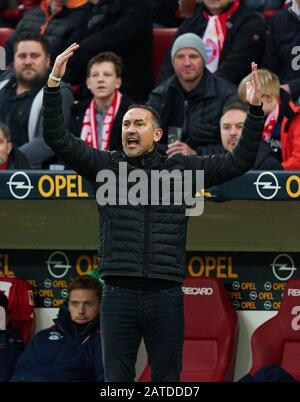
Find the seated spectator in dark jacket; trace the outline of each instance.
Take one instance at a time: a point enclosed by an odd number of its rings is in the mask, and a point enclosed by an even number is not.
[[[178,29],[174,39],[183,34],[189,32],[194,33],[202,39],[206,47],[207,56],[206,65],[210,72],[215,74],[237,85],[240,81],[248,72],[250,63],[254,60],[258,64],[262,61],[265,47],[265,27],[264,22],[261,17],[241,4],[239,0],[204,0],[196,8],[193,16],[186,19]],[[159,82],[161,82],[174,73],[171,61],[170,54],[168,53],[162,66],[159,77]]]
[[[128,97],[120,92],[122,63],[120,57],[112,52],[103,52],[92,58],[88,63],[86,84],[93,96],[92,100],[79,102],[73,106],[72,115],[72,133],[79,137],[91,147],[103,150],[113,150],[122,149],[121,130],[123,116],[132,102]]]
[[[272,17],[270,24],[270,31],[267,37],[265,58],[264,56],[263,66],[267,69],[272,71],[279,77],[281,84],[284,84],[284,89],[291,93],[293,100],[297,100],[300,96],[300,81],[299,77],[300,61],[299,51],[300,35],[300,0],[293,0],[293,4],[290,8],[282,10]]]
[[[14,146],[19,148],[26,156],[32,167],[39,167],[47,162],[54,154],[45,143],[42,136],[42,121],[41,117],[43,90],[49,74],[50,58],[48,47],[48,43],[45,37],[35,32],[22,32],[15,43],[14,52],[14,70],[7,69],[0,77],[0,120],[9,126],[11,133],[11,140]],[[70,123],[71,107],[73,104],[73,97],[70,86],[66,83],[62,83],[62,94],[64,113],[68,127]]]
[[[23,153],[13,146],[11,139],[10,131],[7,125],[1,122],[0,123],[0,170],[15,169],[30,169],[30,164],[26,157]]]
[[[197,154],[201,149],[209,144],[217,144],[221,142],[218,124],[224,106],[236,100],[236,87],[232,84],[211,74],[205,67],[206,54],[204,45],[199,36],[192,33],[187,33],[177,38],[173,45],[171,52],[175,75],[168,79],[151,92],[148,103],[157,110],[162,118],[162,126],[164,134],[160,143],[165,144],[165,151],[168,144],[167,154],[171,155],[177,152],[187,155]],[[174,127],[177,131],[177,137],[174,138]]]
[[[104,380],[101,346],[99,310],[102,290],[100,282],[89,275],[74,279],[69,287],[68,303],[61,306],[54,326],[39,332],[34,336],[17,362],[11,381],[16,382],[20,381],[35,382],[45,381],[50,382],[92,382]]]
[[[285,170],[300,170],[300,108],[295,105],[291,99],[290,95],[285,91],[280,89],[280,85],[278,77],[269,71],[264,69],[257,70],[262,89],[263,110],[266,118],[262,139],[271,146],[273,156],[277,158]],[[241,82],[238,89],[238,94],[242,102],[246,101],[246,83],[249,78],[249,74]]]
[[[244,103],[237,102],[225,107],[220,121],[220,129],[222,144],[212,145],[203,150],[203,154],[208,154],[208,155],[228,152],[232,152],[240,137],[246,119],[248,107]],[[257,170],[282,170],[281,164],[272,154],[270,145],[262,141],[260,145],[254,165],[252,169]]]
[[[6,61],[9,65],[13,60],[13,51],[14,45],[18,36],[21,32],[28,31],[39,33],[47,38],[49,45],[49,49],[51,57],[51,62],[54,63],[55,57],[59,54],[70,44],[79,40],[80,36],[80,28],[87,18],[89,8],[86,4],[78,7],[68,8],[67,4],[68,0],[43,0],[38,6],[24,14],[24,15],[17,25],[15,31],[5,44],[6,56]],[[83,4],[83,0],[76,0],[79,4]],[[84,0],[85,4],[88,0]]]
[[[80,47],[72,59],[69,64],[68,79],[75,83],[83,83],[86,71],[88,60],[99,53],[106,51],[112,51],[121,57],[123,65],[123,77],[122,91],[135,100],[143,100],[147,98],[152,87],[152,15],[150,5],[144,0],[90,0],[90,15],[86,22],[85,26],[79,27],[81,34]]]
[[[178,8],[178,0],[146,0],[150,5],[152,9],[154,27],[175,27],[179,25],[179,20],[176,16]]]
[[[23,350],[24,346],[21,335],[11,326],[9,322],[9,318],[7,314],[8,308],[8,300],[4,293],[0,290],[0,382],[5,382],[9,380],[13,371],[16,362]]]

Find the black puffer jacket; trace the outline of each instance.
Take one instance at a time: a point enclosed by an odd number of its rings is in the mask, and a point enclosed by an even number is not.
[[[187,221],[184,205],[174,205],[169,205],[107,205],[100,208],[100,273],[102,278],[109,276],[118,276],[142,278],[155,278],[182,282],[186,274],[185,257],[186,229]],[[148,175],[155,170],[165,169],[172,173],[175,169],[184,170],[191,170],[194,174],[197,169],[205,171],[205,187],[219,184],[242,174],[251,168],[255,159],[264,123],[263,113],[261,107],[250,107],[251,113],[245,123],[242,136],[233,153],[211,157],[205,157],[185,156],[178,154],[169,158],[161,155],[155,150],[145,155],[135,158],[128,158],[125,154],[118,151],[108,152],[92,149],[71,134],[66,132],[63,123],[60,92],[55,88],[47,88],[44,93],[44,107],[43,111],[44,125],[44,137],[47,144],[79,174],[85,177],[98,187],[98,191],[102,183],[95,182],[97,173],[104,169],[112,170],[118,173],[119,167],[119,162],[127,162],[128,173],[140,169]],[[118,176],[116,189],[119,189]],[[131,187],[138,183],[130,183]]]
[[[221,142],[219,130],[219,121],[222,114],[222,110],[226,104],[232,103],[236,101],[236,87],[232,84],[211,74],[207,69],[204,69],[204,73],[200,82],[194,90],[184,95],[183,91],[176,76],[173,76],[152,91],[149,98],[148,103],[157,110],[162,118],[162,127],[164,134],[161,142],[166,145],[167,139],[168,127],[179,127],[183,128],[183,133],[182,140],[187,143],[190,147],[196,150],[208,144],[213,144]]]
[[[265,47],[265,26],[263,20],[254,12],[240,5],[236,12],[227,20],[227,26],[228,30],[222,51],[217,72],[215,74],[237,85],[239,84],[242,78],[249,74],[250,70],[249,68],[252,61],[254,61],[259,65],[263,58]],[[202,38],[206,29],[208,21],[203,14],[206,9],[203,4],[199,4],[193,16],[185,20],[178,29],[173,41],[180,35],[190,32],[197,34]],[[158,82],[161,82],[173,74],[173,69],[170,58],[170,52],[168,52],[163,65],[161,69]]]

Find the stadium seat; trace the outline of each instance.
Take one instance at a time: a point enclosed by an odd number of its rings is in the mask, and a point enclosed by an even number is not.
[[[233,381],[234,367],[236,354],[238,333],[238,326],[237,315],[231,303],[228,295],[223,284],[219,279],[213,278],[187,278],[183,284],[185,319],[185,332],[182,367],[181,378],[181,382],[214,382]],[[149,381],[150,377],[150,368],[147,366],[138,381]]]
[[[0,46],[4,46],[7,39],[11,36],[14,31],[14,29],[7,27],[1,27],[0,30]]]
[[[269,9],[265,9],[263,13],[264,14],[264,18],[267,20],[271,20],[274,15],[279,11],[280,11],[280,8],[267,8]]]
[[[9,303],[8,306],[8,314],[12,324],[19,332],[22,336],[24,343],[27,344],[30,340],[34,332],[35,327],[34,306],[32,292],[32,286],[28,282],[18,278],[12,277],[0,277],[0,290],[4,292],[8,298]]]
[[[159,73],[160,67],[164,59],[165,54],[168,49],[177,30],[177,28],[154,28],[153,31],[153,75],[152,73],[153,82],[156,82]]]
[[[287,284],[278,312],[275,316],[268,320],[256,329],[251,338],[252,360],[252,366],[249,374],[254,375],[260,369],[268,365],[274,364],[282,368],[292,375],[296,380],[300,381],[300,290],[300,278],[296,279],[290,279]]]

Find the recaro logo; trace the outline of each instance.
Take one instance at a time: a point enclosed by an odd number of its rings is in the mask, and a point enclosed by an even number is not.
[[[209,296],[213,294],[213,289],[211,288],[205,288],[187,287],[182,287],[182,290],[184,294],[189,295],[204,295]]]
[[[290,288],[289,290],[288,288],[288,296],[290,296],[299,297],[300,295],[300,289],[294,289]]]

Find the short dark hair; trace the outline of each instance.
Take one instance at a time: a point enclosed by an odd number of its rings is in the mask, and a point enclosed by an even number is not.
[[[222,111],[222,116],[226,113],[231,110],[238,110],[242,111],[246,113],[248,112],[248,105],[244,103],[240,102],[237,101],[237,102],[232,103],[225,106]]]
[[[127,112],[132,109],[136,108],[140,108],[148,111],[151,113],[153,122],[153,128],[161,128],[161,119],[159,114],[156,109],[155,110],[152,106],[144,104],[133,104],[128,107]]]
[[[0,122],[0,130],[3,134],[7,141],[10,142],[11,140],[11,134],[10,130],[8,126],[2,122]]]
[[[87,77],[91,76],[90,75],[92,66],[95,64],[106,62],[111,62],[114,66],[116,74],[117,77],[120,78],[122,73],[122,61],[120,57],[116,54],[115,53],[110,51],[106,51],[98,54],[90,59],[87,66]]]
[[[87,275],[83,275],[72,280],[68,288],[68,299],[69,299],[70,294],[73,290],[82,289],[89,289],[94,290],[95,293],[99,299],[100,300],[101,300],[102,292],[102,286],[100,282],[98,280],[91,276]]]
[[[17,48],[20,42],[25,41],[32,41],[39,42],[41,45],[44,51],[47,56],[50,54],[49,49],[49,43],[45,36],[42,35],[38,33],[30,31],[22,31],[17,37],[13,47],[14,53],[15,54],[17,50]]]

